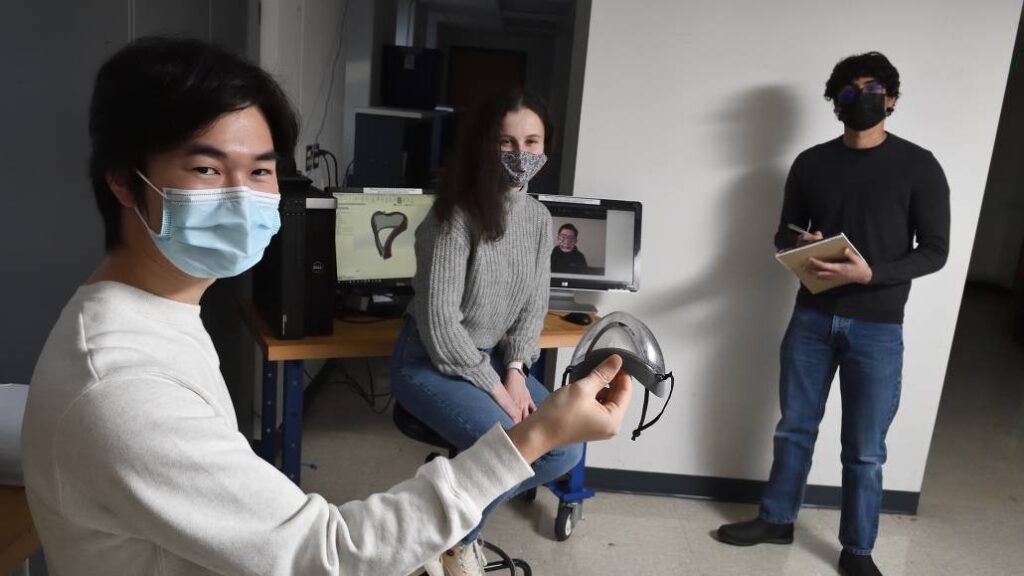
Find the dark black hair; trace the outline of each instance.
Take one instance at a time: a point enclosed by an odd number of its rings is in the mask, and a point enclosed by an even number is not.
[[[572,230],[574,234],[578,237],[579,235],[578,229],[572,224],[570,223],[565,223],[560,226],[558,230],[559,234],[563,229],[568,229]]]
[[[144,170],[147,159],[155,154],[173,149],[207,127],[223,114],[254,106],[259,107],[269,126],[275,150],[285,163],[292,162],[298,131],[298,120],[282,89],[265,71],[220,47],[200,40],[150,37],[135,40],[110,57],[98,71],[90,105],[89,130],[92,147],[89,170],[95,198],[105,226],[105,246],[108,252],[121,243],[120,204],[107,184],[106,175],[112,171]],[[143,185],[133,174],[132,195],[144,206]]]
[[[836,64],[826,84],[824,96],[827,100],[835,101],[840,90],[858,78],[871,77],[875,79],[886,88],[886,95],[895,99],[900,95],[900,80],[898,71],[882,53],[872,51],[867,53],[847,57]]]
[[[467,220],[474,242],[495,240],[503,236],[506,224],[504,202],[505,186],[502,179],[499,149],[500,128],[506,114],[522,109],[528,109],[536,113],[543,123],[545,154],[550,156],[555,150],[555,127],[546,103],[538,94],[518,90],[485,103],[474,113],[460,136],[453,162],[443,177],[434,209],[439,221],[448,222],[458,210]]]

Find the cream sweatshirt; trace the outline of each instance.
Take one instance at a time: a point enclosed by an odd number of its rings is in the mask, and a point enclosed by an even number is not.
[[[454,460],[438,459],[420,468],[415,477],[363,501],[333,505],[317,494],[307,494],[254,453],[238,429],[215,350],[200,320],[199,307],[168,300],[117,282],[103,282],[81,287],[66,306],[45,345],[32,378],[23,430],[24,473],[29,503],[53,574],[58,576],[115,574],[406,575],[462,538],[480,521],[483,507],[533,473],[499,426]]]

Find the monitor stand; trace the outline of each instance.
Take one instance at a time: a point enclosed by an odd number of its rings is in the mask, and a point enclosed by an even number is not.
[[[549,310],[553,312],[582,312],[596,315],[597,309],[593,304],[575,302],[575,291],[567,290],[551,289],[549,297]]]

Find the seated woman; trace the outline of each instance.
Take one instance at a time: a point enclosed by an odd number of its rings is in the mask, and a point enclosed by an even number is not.
[[[553,125],[543,100],[527,92],[505,96],[482,108],[463,135],[452,169],[447,173],[432,212],[416,231],[417,271],[413,282],[415,293],[392,357],[392,384],[397,402],[460,450],[470,446],[498,422],[507,429],[527,417],[549,395],[545,387],[529,374],[528,368],[539,356],[538,341],[547,309],[552,244],[551,217],[546,208],[526,193],[527,183],[542,168],[553,137]],[[483,562],[477,537],[488,515],[506,500],[558,477],[570,470],[581,458],[581,445],[575,444],[550,452],[533,463],[534,476],[498,498],[484,512],[482,523],[427,571],[449,575],[482,575]]]

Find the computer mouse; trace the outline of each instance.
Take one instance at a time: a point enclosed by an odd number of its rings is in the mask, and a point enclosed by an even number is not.
[[[568,322],[580,325],[588,325],[592,323],[592,319],[591,315],[586,313],[580,312],[571,312],[564,315],[563,319]]]

